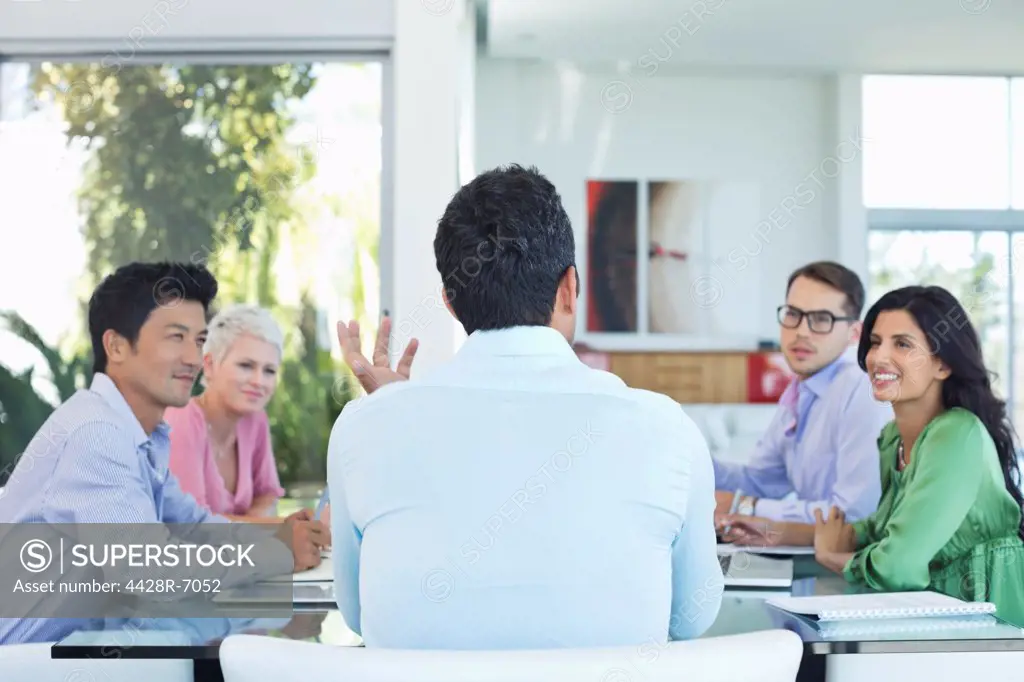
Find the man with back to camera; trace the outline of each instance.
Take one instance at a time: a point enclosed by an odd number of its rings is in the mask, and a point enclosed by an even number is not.
[[[714,462],[717,495],[716,523],[725,533],[723,540],[748,545],[813,545],[815,509],[827,516],[834,505],[850,520],[861,519],[875,511],[881,492],[877,439],[882,429],[892,418],[891,405],[874,400],[868,376],[858,366],[853,352],[860,337],[864,288],[857,274],[835,262],[820,261],[799,268],[788,278],[786,302],[777,309],[782,351],[796,378],[784,391],[774,418],[747,464]],[[730,514],[737,490],[741,492],[737,514]]]
[[[0,523],[95,524],[191,524],[228,521],[201,508],[193,497],[182,492],[170,470],[168,426],[161,420],[166,407],[186,405],[201,366],[202,348],[207,332],[206,316],[219,287],[211,272],[198,265],[166,263],[130,263],[102,280],[89,301],[88,323],[94,361],[94,375],[89,388],[79,390],[52,413],[25,450],[0,496]],[[36,641],[55,641],[84,624],[80,619],[48,618],[0,618],[0,644]],[[296,571],[320,564],[320,546],[329,544],[329,534],[303,510],[284,519],[290,529]]]
[[[715,550],[713,469],[705,439],[679,405],[664,395],[628,388],[618,377],[581,364],[570,345],[576,326],[578,284],[573,230],[555,187],[535,169],[514,165],[481,174],[455,194],[438,224],[434,245],[437,268],[444,280],[444,302],[469,336],[451,361],[424,376],[406,381],[416,347],[413,341],[394,372],[388,367],[388,319],[381,326],[372,364],[360,354],[358,325],[338,326],[347,361],[370,394],[345,406],[331,433],[328,463],[336,595],[344,620],[372,648],[500,649],[606,646],[698,637],[716,620],[724,581]]]

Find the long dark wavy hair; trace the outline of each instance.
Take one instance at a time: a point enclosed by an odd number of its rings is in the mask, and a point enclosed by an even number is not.
[[[1006,404],[993,393],[990,373],[985,366],[979,337],[963,306],[948,290],[938,286],[910,286],[888,292],[873,305],[866,315],[858,349],[859,366],[867,372],[866,361],[873,327],[880,312],[894,310],[904,310],[911,314],[927,337],[931,352],[939,357],[952,371],[942,386],[943,406],[948,409],[959,407],[970,411],[982,421],[995,444],[1006,487],[1018,506],[1024,509],[1024,497],[1021,492],[1021,476],[1017,460],[1016,434],[1007,416]],[[1017,534],[1024,540],[1024,518]]]

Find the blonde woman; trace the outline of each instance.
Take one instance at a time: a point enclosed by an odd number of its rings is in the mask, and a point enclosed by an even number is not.
[[[203,350],[203,394],[192,399],[185,407],[168,409],[164,417],[171,427],[170,467],[185,492],[193,495],[200,505],[236,521],[267,521],[273,516],[277,500],[283,496],[273,455],[265,407],[276,389],[284,339],[280,329],[267,310],[255,306],[234,305],[217,314],[211,322]]]

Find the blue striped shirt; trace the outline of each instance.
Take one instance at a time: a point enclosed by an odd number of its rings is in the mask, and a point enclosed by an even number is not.
[[[183,492],[169,469],[169,426],[164,422],[148,435],[113,381],[104,373],[96,373],[89,388],[80,390],[51,414],[24,451],[0,495],[0,523],[164,523],[185,524],[228,521],[201,508],[192,496]],[[0,618],[0,644],[57,641],[74,630],[89,626],[91,621],[51,618]]]

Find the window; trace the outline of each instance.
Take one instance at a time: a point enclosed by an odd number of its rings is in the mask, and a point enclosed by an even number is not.
[[[1024,190],[1011,191],[1011,183],[1021,186],[1024,175],[1024,166],[1012,167],[1011,156],[1014,138],[1020,139],[1024,131],[1024,102],[1021,82],[1004,78],[925,76],[870,76],[863,79],[864,203],[871,208],[1004,209],[1024,201]],[[1011,119],[1011,103],[1019,104],[1013,110],[1019,120]]]
[[[377,260],[381,213],[383,64],[342,61],[295,63],[146,63],[139,57],[129,64],[63,63],[4,63],[0,72],[0,222],[18,245],[0,269],[0,306],[8,325],[0,324],[0,468],[16,458],[48,413],[92,373],[83,307],[93,286],[116,267],[132,260],[176,260],[207,264],[221,283],[216,306],[237,300],[269,307],[286,334],[286,346],[276,394],[268,406],[275,454],[283,483],[323,480],[327,437],[353,383],[341,380],[341,360],[332,356],[334,323],[339,316],[359,318],[368,334],[375,334],[380,284]]]
[[[1010,152],[1012,135],[1010,79],[931,76],[869,76],[863,82],[864,204],[871,208],[1003,209],[1011,205],[1011,176]]]
[[[959,298],[979,333],[987,367],[995,374],[994,389],[1007,401],[1015,427],[1024,428],[1024,292],[1020,268],[1024,263],[1024,144],[1024,78],[919,76],[870,76],[863,78],[864,194],[869,226],[869,304],[889,289],[912,284],[941,284]]]

